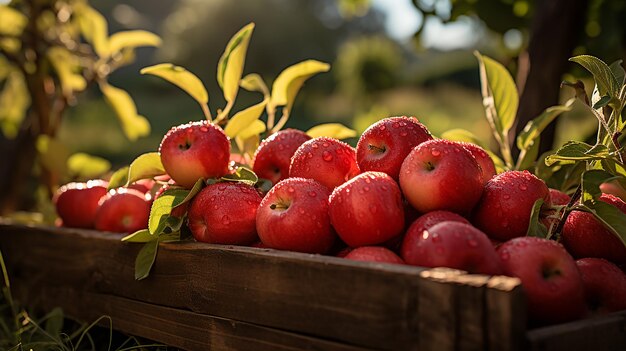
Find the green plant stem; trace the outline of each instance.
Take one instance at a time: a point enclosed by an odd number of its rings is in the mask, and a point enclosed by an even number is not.
[[[233,99],[229,101],[228,102],[224,109],[220,112],[216,118],[215,123],[217,124],[228,119],[228,116],[234,104],[235,100],[236,99]]]
[[[212,116],[209,108],[207,104],[200,104],[201,107],[206,119],[210,122],[212,122]]]
[[[280,119],[276,125],[271,129],[269,133],[270,135],[282,129],[286,123],[288,121],[290,112],[288,109],[284,108],[282,112],[282,115]]]
[[[269,102],[266,106],[266,111],[268,116],[267,125],[267,131],[269,132],[274,127],[276,110],[275,106],[270,103]],[[270,102],[270,96],[266,94],[265,99],[269,100]]]

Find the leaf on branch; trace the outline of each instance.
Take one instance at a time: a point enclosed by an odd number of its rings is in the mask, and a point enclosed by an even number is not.
[[[171,188],[162,193],[153,203],[151,208],[148,225],[148,229],[151,235],[158,235],[164,232],[165,228],[167,227],[168,221],[171,217],[170,216],[172,209],[183,203],[183,202],[191,191],[180,188]]]
[[[200,104],[207,104],[209,100],[209,97],[206,89],[201,80],[195,75],[184,68],[179,66],[176,66],[170,63],[163,63],[141,69],[140,73],[154,75],[166,80],[171,83],[177,86],[188,94]]]
[[[622,64],[623,61],[620,59],[621,60],[617,60],[611,64],[609,66],[610,69],[617,81],[620,86],[624,85],[625,82],[626,72],[623,67]]]
[[[108,24],[104,16],[99,12],[85,2],[77,2],[74,7],[75,13],[79,26],[81,32],[86,41],[92,45],[99,57],[106,57],[109,50]]]
[[[607,64],[601,60],[593,56],[587,55],[580,55],[575,57],[570,58],[569,61],[577,63],[582,66],[592,74],[597,85],[601,96],[608,95],[613,98],[618,96],[620,88],[617,79]]]
[[[28,22],[28,17],[22,13],[18,10],[7,5],[0,5],[0,34],[8,36],[17,37],[21,35]]]
[[[611,100],[611,97],[607,95],[606,95],[595,101],[593,106],[592,108],[597,110],[602,108],[608,105]]]
[[[254,136],[257,136],[266,131],[266,125],[262,121],[257,119],[257,120],[253,121],[249,126],[239,132],[237,136],[237,139],[245,140],[250,138]]]
[[[129,140],[134,141],[141,137],[149,135],[150,131],[150,124],[146,118],[138,114],[135,103],[131,97],[126,91],[108,84],[107,82],[100,82],[99,86],[107,102],[111,105],[117,116],[122,126],[123,131]]]
[[[285,106],[286,111],[290,111],[293,105],[296,96],[305,81],[312,77],[314,75],[322,72],[326,72],[330,70],[330,66],[329,64],[314,60],[307,60],[291,66],[282,71],[273,83],[272,88],[270,104],[272,107]]]
[[[217,77],[218,83],[223,92],[224,97],[227,102],[233,101],[237,94],[242,75],[249,42],[251,36],[255,26],[255,23],[250,23],[238,31],[230,40],[218,63]]]
[[[25,117],[31,103],[30,96],[23,74],[16,70],[11,70],[4,84],[4,88],[0,93],[0,126],[5,137],[12,139],[17,136],[20,126]]]
[[[155,238],[151,235],[148,229],[142,229],[128,235],[121,239],[122,242],[126,242],[143,243],[151,241]]]
[[[609,149],[604,145],[600,144],[592,146],[583,142],[571,141],[564,145],[554,154],[547,157],[545,161],[546,165],[550,166],[557,162],[566,163],[575,163],[576,161],[589,160],[600,160],[609,157]]]
[[[109,171],[111,167],[111,163],[107,160],[103,158],[94,156],[84,153],[76,153],[71,155],[67,161],[67,166],[71,177],[84,180],[92,179],[100,176]]]
[[[235,114],[229,121],[224,130],[225,133],[228,137],[233,138],[250,126],[256,121],[258,121],[266,106],[268,101],[267,99],[255,105],[249,107]]]
[[[229,174],[221,178],[221,180],[233,182],[238,182],[253,186],[259,181],[258,176],[251,170],[245,167],[239,166],[233,174]]]
[[[157,176],[166,174],[163,166],[161,160],[159,153],[155,152],[149,152],[151,153],[146,153],[139,156],[130,164],[128,171],[126,186],[142,179],[149,179]]]
[[[87,86],[87,82],[81,72],[82,69],[78,58],[66,49],[58,46],[53,46],[47,51],[46,55],[53,67],[58,77],[62,87],[63,95],[67,97],[71,96],[75,92],[83,91]]]
[[[65,145],[59,141],[46,135],[41,135],[37,138],[36,147],[39,154],[39,160],[44,168],[55,175],[59,178],[63,178],[67,173],[67,161],[70,155],[69,151]]]
[[[600,184],[619,178],[603,170],[590,170],[583,173],[581,177],[582,194],[582,198],[583,202],[590,201],[595,201],[600,197],[602,193],[600,189]]]
[[[109,180],[109,184],[108,185],[107,190],[109,190],[124,186],[128,183],[128,176],[129,166],[126,166],[119,169],[112,174]]]
[[[322,137],[326,137],[338,139],[345,139],[355,137],[357,136],[357,132],[339,123],[328,123],[324,124],[321,124],[313,127],[305,133],[312,138]]]
[[[548,234],[547,228],[540,222],[540,218],[541,208],[544,202],[543,199],[537,199],[532,208],[530,217],[529,224],[526,235],[527,236],[537,237],[542,238],[546,238]]]
[[[269,90],[267,86],[261,77],[261,76],[255,73],[252,73],[247,75],[241,80],[240,85],[243,88],[249,91],[258,92],[262,93],[265,97],[269,95]]]
[[[570,99],[563,105],[552,106],[544,110],[539,116],[528,122],[523,130],[517,138],[517,145],[520,150],[528,149],[540,135],[546,127],[560,115],[564,112],[571,111],[575,99]]]
[[[153,265],[156,259],[159,241],[157,236],[150,241],[144,244],[137,256],[135,262],[135,279],[140,280],[144,279],[148,276]]]
[[[123,49],[134,49],[138,47],[146,47],[144,46],[156,47],[160,46],[162,42],[160,37],[153,33],[141,30],[133,30],[129,31],[117,32],[109,37],[109,55],[113,54],[122,50]]]
[[[468,142],[479,146],[484,149],[488,149],[484,143],[473,133],[464,129],[457,128],[451,129],[446,131],[442,133],[441,138],[443,139],[455,141]]]

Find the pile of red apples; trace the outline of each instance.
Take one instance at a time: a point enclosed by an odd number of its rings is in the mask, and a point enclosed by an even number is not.
[[[527,297],[530,319],[541,324],[559,323],[595,314],[626,309],[626,247],[589,213],[574,211],[567,217],[560,236],[560,242],[526,236],[533,206],[538,199],[544,199],[540,219],[548,226],[556,224],[555,208],[568,204],[570,196],[549,187],[529,171],[508,171],[498,174],[489,155],[477,145],[433,138],[425,126],[415,118],[390,117],[371,125],[360,137],[356,149],[336,139],[321,137],[312,139],[300,130],[288,129],[273,134],[261,142],[254,157],[252,169],[259,177],[272,181],[273,187],[266,193],[241,182],[217,181],[205,186],[188,205],[175,208],[172,216],[186,217],[186,224],[197,241],[219,244],[252,246],[338,256],[350,259],[429,267],[448,267],[478,274],[514,276],[520,279]],[[172,128],[164,137],[159,149],[163,166],[171,179],[165,184],[149,180],[107,192],[106,181],[98,180],[82,183],[71,183],[61,187],[55,199],[58,213],[65,226],[117,232],[132,232],[146,227],[152,198],[171,185],[190,189],[198,179],[218,179],[232,171],[231,143],[221,128],[203,120]],[[605,193],[600,199],[626,213],[626,202]]]

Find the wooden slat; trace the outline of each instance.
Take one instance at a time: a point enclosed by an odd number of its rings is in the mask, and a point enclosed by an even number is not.
[[[488,350],[501,351],[509,351],[524,350],[525,340],[524,332],[526,329],[526,308],[525,299],[519,279],[500,276],[496,276],[489,279],[487,283],[486,296],[486,326]]]

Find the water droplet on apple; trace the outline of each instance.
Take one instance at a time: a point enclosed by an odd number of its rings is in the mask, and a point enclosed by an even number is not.
[[[438,243],[436,242],[441,242],[441,237],[437,234],[432,234],[431,237],[433,242]]]
[[[316,144],[312,144],[311,146],[313,149],[317,149],[320,147]]]
[[[309,191],[308,194],[309,196],[314,198],[315,196],[316,198],[317,194],[315,191]]]
[[[400,123],[396,122],[392,123],[392,125],[394,128],[398,128],[400,127]]]
[[[526,191],[528,189],[527,185],[523,184],[520,184],[518,188],[522,191]]]
[[[230,219],[228,215],[224,215],[222,218],[222,224],[226,225],[230,224]]]
[[[402,137],[405,137],[409,134],[405,131],[402,131],[398,134]]]
[[[386,128],[385,125],[381,125],[379,129],[382,131],[385,131]]]
[[[327,151],[324,151],[322,155],[323,160],[328,162],[333,160],[333,157],[331,153]]]
[[[432,150],[431,152],[432,156],[436,157],[440,156],[441,152],[438,150]]]
[[[369,209],[372,214],[376,214],[378,210],[378,207],[375,205],[371,205],[369,208]]]
[[[510,259],[510,255],[508,251],[506,250],[504,250],[500,252],[500,259],[504,261],[506,261]]]
[[[381,188],[383,191],[387,191],[388,190],[388,186],[386,185],[382,185]]]
[[[305,210],[303,209],[299,209],[298,213],[299,212],[302,216],[303,215],[305,214]]]
[[[294,188],[290,186],[290,187],[287,188],[287,191],[290,193],[294,193],[295,191],[295,189]]]
[[[279,150],[284,150],[285,146],[283,144],[279,144],[278,147]]]
[[[218,210],[219,208],[219,207],[217,204],[213,206],[214,210]]]
[[[440,255],[444,254],[445,253],[445,249],[441,246],[437,246],[439,247],[436,247],[435,252]]]
[[[472,238],[469,238],[467,242],[468,246],[472,247],[473,248],[479,247],[478,246],[478,241]]]
[[[325,142],[324,143],[323,141],[322,146],[326,148],[329,147],[329,143]]]
[[[510,199],[510,195],[506,194],[504,194],[503,197],[503,199],[507,200]]]
[[[306,157],[308,158],[312,158],[313,156],[314,155],[310,152],[307,152]]]
[[[223,185],[219,185],[218,188],[219,191],[223,191],[226,190],[227,186],[222,184]]]
[[[369,184],[371,183],[371,179],[368,177],[366,177],[365,180],[366,183]]]

